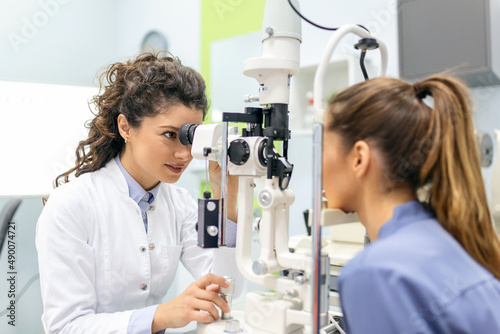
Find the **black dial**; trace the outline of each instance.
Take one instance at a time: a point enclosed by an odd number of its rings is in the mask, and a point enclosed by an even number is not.
[[[230,161],[236,165],[241,165],[245,164],[248,160],[250,155],[250,148],[247,142],[242,139],[237,139],[233,141],[232,141],[229,147],[228,152],[229,157]]]

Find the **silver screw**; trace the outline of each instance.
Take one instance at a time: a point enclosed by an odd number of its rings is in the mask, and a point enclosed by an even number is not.
[[[288,297],[293,298],[297,297],[298,294],[296,290],[292,289],[286,291]]]
[[[261,205],[266,207],[270,205],[272,201],[272,196],[270,192],[266,191],[265,191],[261,193],[259,197],[259,201]]]
[[[296,285],[300,286],[304,284],[307,280],[307,278],[303,275],[299,275],[295,277],[294,281]]]
[[[253,272],[257,275],[262,275],[267,273],[267,266],[262,260],[258,260],[253,262],[252,267]]]
[[[207,227],[207,232],[210,236],[215,237],[218,233],[218,227],[211,225]]]

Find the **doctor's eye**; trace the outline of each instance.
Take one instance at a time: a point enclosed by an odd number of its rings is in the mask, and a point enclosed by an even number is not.
[[[177,137],[177,133],[172,131],[168,131],[164,133],[165,136],[170,139],[176,139]]]

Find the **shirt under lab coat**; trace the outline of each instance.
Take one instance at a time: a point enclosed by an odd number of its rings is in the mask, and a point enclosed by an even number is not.
[[[39,262],[42,299],[44,309],[42,320],[46,333],[126,333],[131,314],[136,309],[160,303],[174,279],[179,260],[196,279],[210,272],[240,278],[235,262],[234,249],[227,248],[215,249],[202,249],[198,247],[195,226],[197,219],[197,205],[186,191],[169,184],[162,184],[148,214],[148,229],[146,233],[139,207],[129,196],[127,183],[113,158],[106,166],[95,172],[84,174],[74,180],[55,189],[51,195],[38,221],[36,240]]]
[[[346,265],[340,275],[339,290],[348,334],[383,333],[407,334],[412,333],[454,334],[465,333],[500,333],[500,282],[488,271],[476,262],[439,223],[431,212],[427,211],[421,203],[412,201],[395,208],[393,217],[380,228],[378,240],[372,243]]]

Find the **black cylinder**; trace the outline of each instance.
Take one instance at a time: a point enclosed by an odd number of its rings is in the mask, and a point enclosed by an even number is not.
[[[288,118],[288,104],[272,104],[270,112],[266,117],[270,120],[268,122],[266,119],[266,130],[264,130],[264,135],[271,137],[275,140],[285,140],[289,139],[289,134],[288,125],[289,127]]]
[[[198,124],[184,124],[180,127],[178,135],[181,143],[181,144],[186,145],[192,145],[196,128],[197,128]]]

